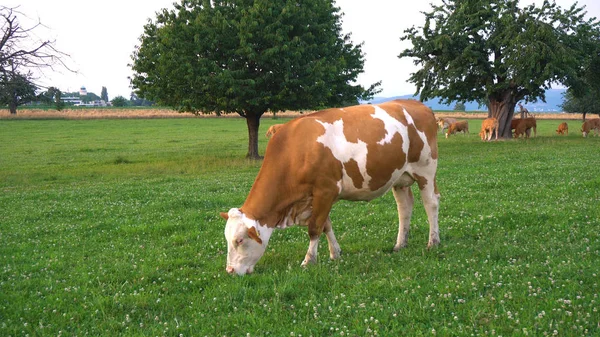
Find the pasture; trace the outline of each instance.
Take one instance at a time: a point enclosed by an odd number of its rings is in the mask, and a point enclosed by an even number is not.
[[[261,164],[244,159],[248,136],[243,118],[192,118],[188,119],[0,120],[0,336],[341,336],[596,336],[600,334],[600,137],[582,138],[579,121],[569,121],[569,136],[557,136],[554,131],[561,121],[538,120],[538,138],[483,143],[477,135],[482,120],[469,120],[471,134],[438,138],[440,155],[437,182],[441,194],[440,225],[441,246],[426,250],[428,228],[425,213],[417,192],[408,248],[392,253],[399,225],[392,193],[368,203],[338,202],[330,215],[342,250],[342,260],[329,261],[325,237],[320,240],[319,263],[306,269],[299,267],[309,243],[305,228],[296,227],[275,232],[254,274],[238,278],[225,273],[226,245],[223,234],[225,223],[217,213],[242,205]],[[269,126],[286,120],[263,119],[260,131],[260,153],[264,153],[267,141],[263,134]]]

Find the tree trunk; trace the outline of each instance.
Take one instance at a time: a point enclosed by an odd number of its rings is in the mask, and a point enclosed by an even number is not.
[[[491,117],[498,119],[499,127],[498,136],[504,138],[512,138],[511,125],[517,100],[510,89],[498,95],[490,95],[488,106],[488,118]]]
[[[10,103],[9,101],[9,110],[11,115],[16,115],[17,113],[17,104],[15,102],[11,101]]]
[[[248,147],[248,152],[245,158],[252,159],[256,159],[254,160],[262,159],[258,152],[258,132],[260,124],[260,119],[263,113],[246,113],[246,119],[247,125],[249,138]]]

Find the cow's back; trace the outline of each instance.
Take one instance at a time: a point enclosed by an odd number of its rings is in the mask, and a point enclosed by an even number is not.
[[[339,199],[369,200],[381,195],[397,182],[402,174],[410,171],[411,166],[431,165],[431,159],[437,159],[437,127],[435,118],[431,110],[418,101],[408,100],[399,100],[376,105],[362,105],[345,108],[324,110],[290,121],[275,134],[268,145],[263,166],[271,165],[281,170],[288,170],[293,176],[288,184],[294,184],[298,181],[314,184],[324,181],[335,181],[339,188]]]

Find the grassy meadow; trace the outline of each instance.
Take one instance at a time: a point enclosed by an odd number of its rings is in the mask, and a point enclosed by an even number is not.
[[[0,336],[546,336],[600,336],[600,137],[582,138],[579,121],[569,121],[570,135],[558,137],[554,132],[560,120],[539,120],[537,138],[483,143],[477,136],[481,120],[470,120],[471,134],[439,139],[438,186],[442,195],[440,214],[441,246],[427,251],[427,219],[415,186],[416,201],[408,247],[397,253],[392,252],[398,229],[396,207],[391,193],[369,203],[338,202],[330,215],[343,252],[341,260],[329,261],[326,239],[321,240],[318,264],[305,269],[299,266],[309,245],[306,229],[298,227],[276,231],[254,274],[241,277],[226,274],[226,244],[223,233],[225,223],[217,213],[242,205],[261,164],[244,159],[247,149],[246,123],[242,118],[189,118],[181,119],[13,120],[0,120]],[[286,120],[263,119],[259,150],[263,153],[268,141],[263,135],[269,125]]]

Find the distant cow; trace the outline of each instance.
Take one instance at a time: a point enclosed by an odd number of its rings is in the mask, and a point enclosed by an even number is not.
[[[454,118],[438,118],[437,121],[438,127],[441,131],[442,133],[453,123],[457,122],[458,121]]]
[[[450,134],[454,134],[458,132],[462,132],[465,134],[469,133],[469,130],[468,121],[458,121],[453,123],[449,126],[447,131],[445,137],[448,138]]]
[[[287,122],[268,143],[261,168],[243,205],[220,214],[226,220],[225,235],[227,243],[227,272],[241,275],[252,272],[256,264],[264,253],[274,229],[288,227],[296,224],[308,226],[310,244],[302,265],[316,262],[318,242],[321,234],[325,232],[329,245],[330,258],[337,259],[341,251],[334,234],[329,216],[333,204],[339,200],[367,201],[381,196],[391,189],[396,200],[399,219],[399,230],[394,250],[398,250],[406,245],[414,200],[411,190],[413,182],[418,184],[429,222],[429,247],[439,244],[438,213],[440,196],[436,184],[438,154],[436,121],[432,111],[420,102],[412,100],[396,100],[378,105],[364,105],[319,111]]]
[[[265,135],[268,138],[272,137],[283,125],[284,124],[275,124],[271,126],[270,126],[267,131]]]
[[[584,138],[585,137],[593,130],[595,131],[596,136],[598,136],[600,129],[600,118],[596,118],[594,119],[590,119],[584,122],[582,126],[581,130]]]
[[[484,140],[490,141],[492,137],[493,132],[495,131],[495,138],[497,141],[498,137],[498,132],[499,124],[497,119],[495,118],[486,118],[482,123],[481,130],[479,134],[480,138]]]
[[[519,138],[520,134],[527,138],[529,138],[531,133],[531,129],[533,129],[535,138],[537,135],[537,122],[535,118],[526,118],[524,119],[513,119],[511,122],[511,130],[516,123],[514,137]]]
[[[556,131],[557,135],[568,135],[568,124],[565,122],[561,122],[563,123],[559,124],[558,128]]]

